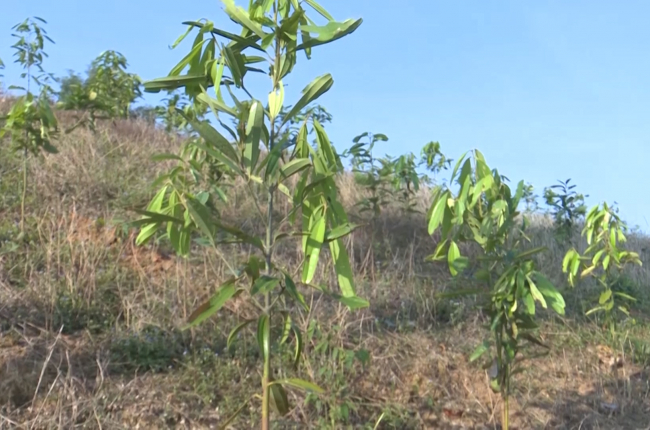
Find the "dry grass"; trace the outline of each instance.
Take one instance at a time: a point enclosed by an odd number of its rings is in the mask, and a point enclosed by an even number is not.
[[[123,121],[100,126],[97,135],[81,129],[59,140],[60,154],[32,162],[27,236],[16,244],[18,212],[17,181],[20,163],[0,147],[0,415],[0,428],[215,428],[258,389],[258,358],[253,338],[243,338],[234,351],[225,351],[225,340],[231,328],[253,312],[241,301],[230,302],[225,311],[191,333],[178,330],[190,312],[226,277],[226,267],[214,251],[197,248],[189,260],[175,258],[163,244],[136,249],[132,231],[124,231],[119,221],[132,216],[125,208],[145,203],[152,193],[147,187],[164,166],[151,162],[151,154],[174,151],[179,143],[144,123]],[[308,295],[316,322],[298,321],[310,334],[307,339],[308,359],[295,373],[288,365],[290,357],[280,356],[276,364],[284,372],[312,378],[329,392],[318,399],[291,392],[295,409],[277,424],[277,428],[371,428],[383,412],[380,428],[436,428],[447,429],[494,428],[499,416],[500,398],[489,390],[484,370],[466,359],[484,335],[484,319],[473,308],[474,300],[452,301],[436,300],[435,293],[456,287],[444,268],[422,261],[435,247],[435,239],[427,236],[423,214],[405,216],[398,208],[386,208],[374,229],[375,244],[368,228],[356,230],[349,242],[359,293],[371,301],[371,308],[354,314],[322,297]],[[634,309],[639,323],[622,327],[626,340],[613,343],[595,324],[579,316],[591,294],[589,285],[575,291],[564,288],[570,312],[565,319],[543,315],[543,337],[553,346],[549,355],[533,362],[517,379],[513,405],[513,427],[520,429],[647,429],[650,424],[650,403],[648,322],[642,315],[650,309],[648,238],[633,233],[628,244],[640,252],[645,266],[627,271],[628,286],[640,300]],[[535,218],[531,234],[534,244],[550,248],[538,262],[557,284],[565,288],[560,264],[565,248],[553,239],[548,218]],[[255,209],[238,184],[231,192],[234,201],[223,216],[253,230],[260,226],[253,216]],[[352,208],[363,194],[348,176],[338,181],[342,199],[356,221],[363,220]],[[260,406],[254,399],[233,428],[254,428]],[[237,263],[251,252],[244,247],[232,246],[221,250],[229,263]],[[286,246],[279,255],[287,267],[294,267],[300,256],[295,246]],[[319,281],[333,285],[334,279],[324,263],[318,275]],[[369,352],[370,361],[348,359],[348,352]],[[608,368],[610,358],[623,357],[622,367]],[[423,191],[419,209],[426,210],[428,196]]]

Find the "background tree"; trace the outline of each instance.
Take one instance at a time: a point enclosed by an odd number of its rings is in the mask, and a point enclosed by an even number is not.
[[[11,149],[23,153],[23,189],[21,199],[21,234],[24,234],[25,212],[25,203],[27,191],[28,167],[29,155],[39,155],[42,151],[55,154],[57,150],[50,141],[56,136],[58,124],[50,105],[53,92],[50,84],[55,78],[50,74],[45,72],[42,65],[47,55],[44,49],[46,41],[54,43],[42,26],[46,21],[38,17],[29,18],[13,27],[14,32],[12,36],[18,40],[11,46],[14,50],[15,63],[20,65],[24,71],[19,76],[25,80],[25,86],[10,86],[9,90],[20,90],[23,94],[16,99],[4,119],[5,123],[0,130],[0,138],[9,134]],[[38,95],[32,91],[33,86],[38,90]]]

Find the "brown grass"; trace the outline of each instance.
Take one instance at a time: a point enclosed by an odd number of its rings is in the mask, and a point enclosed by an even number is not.
[[[225,263],[214,251],[197,248],[190,259],[176,258],[164,245],[135,248],[132,232],[123,232],[119,221],[134,217],[126,208],[145,204],[152,193],[148,186],[165,166],[149,160],[157,152],[174,152],[180,143],[142,122],[120,121],[101,125],[96,135],[81,128],[59,140],[59,154],[32,161],[28,235],[11,249],[17,233],[17,201],[13,190],[20,162],[0,151],[0,344],[0,428],[215,428],[258,388],[258,358],[252,337],[242,338],[233,352],[225,351],[225,338],[236,323],[252,315],[252,309],[236,299],[218,316],[190,333],[177,330],[192,311],[228,275]],[[372,428],[383,412],[380,428],[494,429],[499,419],[500,398],[489,390],[485,371],[466,359],[483,336],[485,319],[474,308],[475,300],[438,300],[434,296],[465,281],[450,280],[445,267],[423,262],[435,247],[435,238],[428,237],[423,214],[405,216],[398,208],[388,207],[374,226],[375,245],[368,227],[356,230],[349,241],[359,293],[371,301],[370,309],[352,313],[319,295],[307,295],[316,322],[307,343],[308,359],[295,373],[283,358],[276,363],[283,372],[313,379],[329,391],[317,400],[295,392],[289,394],[295,408],[286,418],[276,420],[278,428]],[[580,316],[582,303],[591,299],[592,285],[573,292],[565,287],[560,263],[566,247],[554,241],[548,217],[533,217],[532,246],[544,245],[550,249],[537,262],[565,293],[571,310],[565,319],[543,314],[543,337],[553,347],[548,356],[534,361],[516,379],[517,391],[512,402],[513,429],[646,429],[650,423],[649,347],[645,352],[635,338],[647,340],[648,323],[641,314],[650,308],[648,238],[634,233],[629,237],[630,248],[640,251],[645,266],[626,272],[641,302],[635,308],[640,323],[623,328],[624,341],[612,342],[598,327]],[[255,231],[260,225],[242,184],[236,184],[223,217]],[[354,221],[365,221],[352,207],[364,195],[349,176],[339,179],[340,194]],[[255,399],[232,428],[255,428],[260,405]],[[227,262],[235,265],[251,252],[243,246],[231,246],[220,249]],[[278,256],[287,267],[294,268],[300,257],[297,247],[287,244]],[[371,362],[346,364],[345,351],[369,351]],[[334,279],[326,263],[319,267],[318,281],[334,286]],[[612,370],[607,362],[620,355],[623,365]],[[419,208],[426,212],[428,195],[423,190]],[[296,322],[308,329],[305,318]]]

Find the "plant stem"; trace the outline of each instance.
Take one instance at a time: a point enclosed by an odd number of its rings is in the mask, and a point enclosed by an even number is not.
[[[265,254],[266,264],[266,274],[270,276],[272,272],[271,262],[272,258],[273,219],[274,187],[270,187],[268,193],[268,207],[266,235],[266,250]],[[262,385],[263,392],[262,405],[262,430],[269,430],[269,396],[270,360],[270,347],[269,353],[264,356],[264,365]],[[264,293],[264,312],[267,316],[269,326],[271,321],[271,313],[270,292]]]
[[[27,189],[27,179],[28,157],[28,152],[25,148],[23,159],[23,187],[21,199],[21,211],[20,230],[22,235],[24,233],[25,215],[25,204]]]

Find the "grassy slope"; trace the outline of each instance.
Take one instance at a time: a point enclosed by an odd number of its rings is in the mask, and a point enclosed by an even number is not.
[[[79,129],[59,142],[60,155],[31,162],[28,232],[17,242],[20,187],[20,161],[0,146],[0,416],[1,427],[50,428],[139,428],[214,428],[259,389],[259,361],[252,337],[244,337],[232,352],[224,349],[229,330],[252,311],[235,301],[221,314],[191,333],[178,331],[185,318],[224,277],[224,267],[212,251],[197,250],[189,260],[176,259],[163,244],[135,249],[130,232],[121,229],[119,222],[131,216],[124,207],[145,204],[151,193],[147,188],[161,167],[149,160],[154,153],[175,151],[177,143],[146,125],[129,121],[103,126],[97,135]],[[277,362],[285,372],[312,379],[329,390],[327,395],[314,399],[292,392],[295,408],[288,417],[276,421],[277,428],[371,428],[383,412],[380,428],[492,428],[499,417],[500,398],[489,391],[485,373],[478,364],[468,364],[467,356],[482,338],[484,322],[471,301],[434,300],[434,293],[455,287],[445,268],[422,262],[436,243],[426,235],[423,216],[406,217],[388,208],[376,226],[375,261],[368,260],[369,231],[358,230],[351,240],[359,292],[371,300],[372,308],[353,314],[319,297],[311,297],[314,320],[307,343],[310,358],[295,372],[287,355]],[[644,316],[650,308],[649,274],[647,268],[630,270],[625,288],[641,300],[634,306],[637,323],[624,325],[625,341],[611,342],[594,323],[579,317],[590,291],[565,291],[570,309],[565,319],[544,317],[543,337],[553,346],[549,356],[533,362],[528,370],[517,377],[518,391],[513,402],[513,423],[518,429],[573,428],[627,429],[646,428],[650,419],[650,386],[648,381],[650,358],[650,326]],[[563,251],[553,240],[547,219],[537,218],[531,239],[551,249],[539,262],[558,285],[563,285],[560,266]],[[236,187],[231,194],[236,202],[224,215],[249,228],[257,228],[249,216],[253,210]],[[259,401],[255,398],[233,425],[237,428],[257,428]],[[361,193],[348,178],[339,183],[348,208]],[[631,236],[629,245],[640,252],[646,268],[649,264],[647,237]],[[626,363],[614,373],[598,360],[622,353]],[[300,256],[296,248],[288,245],[280,254],[290,268]],[[234,264],[248,251],[233,246],[223,251]],[[326,265],[321,265],[320,281],[333,282]],[[607,415],[605,402],[618,404],[618,414]]]

